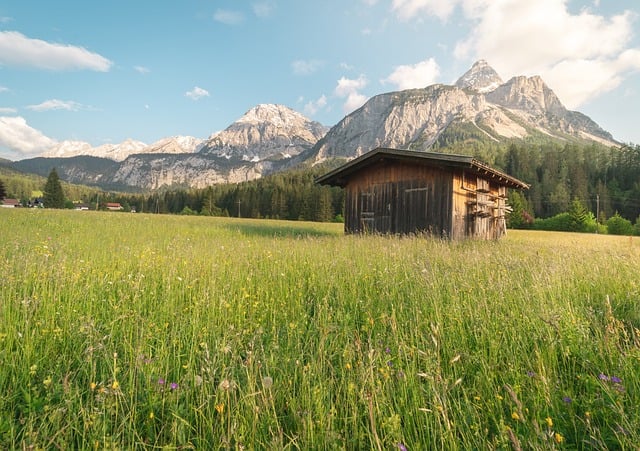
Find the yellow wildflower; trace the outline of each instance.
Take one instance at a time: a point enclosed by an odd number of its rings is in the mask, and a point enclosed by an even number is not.
[[[215,409],[218,413],[222,414],[224,410],[224,404],[220,403],[221,404],[216,404]]]
[[[519,421],[520,419],[520,417],[518,413],[514,411],[511,416],[513,420]]]
[[[554,439],[556,442],[556,443],[560,444],[564,442],[564,438],[560,433],[556,432],[554,435]]]
[[[553,422],[552,418],[548,417],[545,420],[546,423],[549,428],[553,427]]]
[[[48,376],[47,378],[43,380],[43,385],[47,388],[52,384],[52,380],[51,376]]]
[[[95,388],[97,387],[97,384],[94,382],[91,382],[90,384],[90,388],[92,391],[96,389]]]
[[[113,390],[117,390],[120,386],[118,381],[116,380],[114,380],[111,387]]]

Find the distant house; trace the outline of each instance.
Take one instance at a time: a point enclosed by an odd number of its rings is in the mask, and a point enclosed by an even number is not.
[[[105,205],[106,209],[112,211],[120,211],[124,209],[120,203],[108,202]]]
[[[21,202],[18,199],[6,198],[1,201],[0,206],[0,207],[9,208],[21,207],[22,206]]]
[[[78,203],[74,204],[74,209],[77,210],[85,211],[90,210],[90,205],[83,203]]]
[[[491,167],[469,156],[381,148],[377,148],[316,179],[316,183],[343,187],[345,191],[345,233],[415,234],[423,233],[455,239],[469,238],[498,239],[506,232],[506,212],[510,210],[506,202],[508,188],[528,189],[529,185]]]

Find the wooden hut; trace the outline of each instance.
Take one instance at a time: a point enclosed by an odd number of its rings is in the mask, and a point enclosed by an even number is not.
[[[415,234],[424,233],[455,239],[467,238],[498,239],[506,232],[507,188],[528,189],[529,185],[468,156],[381,148],[377,148],[316,179],[317,184],[345,187],[345,233]]]

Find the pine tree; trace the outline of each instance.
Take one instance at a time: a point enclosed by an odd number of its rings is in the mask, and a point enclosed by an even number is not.
[[[50,172],[43,190],[44,193],[43,198],[45,208],[54,208],[61,209],[65,207],[64,203],[65,199],[64,194],[57,171],[53,168]]]
[[[6,196],[6,190],[3,182],[0,179],[0,200],[4,199]]]

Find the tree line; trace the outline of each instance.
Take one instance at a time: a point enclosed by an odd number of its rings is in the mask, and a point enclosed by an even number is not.
[[[617,149],[594,144],[589,145],[523,142],[519,141],[506,145],[475,144],[455,149],[457,153],[471,154],[493,166],[531,185],[529,191],[511,191],[510,201],[515,211],[510,220],[511,227],[528,226],[538,219],[552,218],[560,214],[578,210],[578,205],[596,218],[595,223],[604,224],[608,219],[617,216],[631,222],[636,221],[640,213],[640,145],[626,145]],[[189,214],[297,220],[326,221],[340,220],[343,213],[344,193],[342,189],[315,185],[314,179],[336,166],[337,162],[330,165],[295,170],[274,174],[249,182],[215,185],[202,189],[165,189],[143,194],[109,193],[64,184],[65,207],[72,206],[70,199],[100,206],[107,202],[120,202],[126,210],[154,213]],[[37,187],[30,178],[26,190],[40,189],[51,192],[51,188]],[[5,192],[14,193],[16,182],[13,178],[11,187],[3,186]]]

